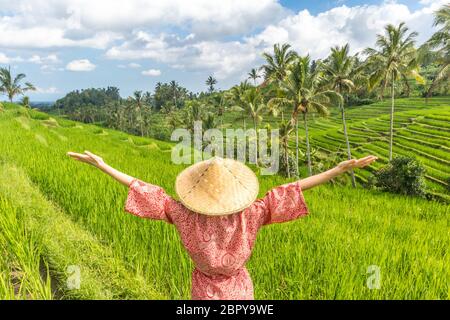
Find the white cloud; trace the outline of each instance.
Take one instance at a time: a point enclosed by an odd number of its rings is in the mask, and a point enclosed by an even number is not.
[[[268,51],[275,42],[288,42],[301,54],[310,54],[314,58],[324,58],[329,52],[330,47],[349,43],[353,52],[359,51],[369,46],[373,46],[376,40],[376,34],[384,32],[385,25],[391,23],[396,25],[405,21],[412,31],[419,31],[419,36],[416,42],[421,43],[430,37],[433,32],[432,24],[433,18],[432,12],[439,7],[439,3],[445,3],[439,0],[434,2],[428,7],[412,11],[405,5],[394,2],[385,2],[379,5],[369,5],[349,7],[344,5],[321,13],[317,15],[313,15],[306,10],[301,11],[282,20],[277,24],[268,26],[259,34],[249,39],[251,43],[265,46]]]
[[[58,89],[56,87],[52,86],[51,86],[47,88],[37,87],[36,86],[36,91],[33,93],[44,94],[53,94],[60,93]]]
[[[28,60],[29,62],[39,64],[57,64],[61,62],[56,54],[50,54],[46,56],[40,56],[36,54],[34,55],[32,55]]]
[[[123,69],[130,68],[135,69],[143,67],[141,65],[137,63],[131,62],[132,63],[125,64],[121,64],[117,65],[117,67]]]
[[[79,60],[74,60],[70,62],[66,65],[66,69],[72,71],[80,71],[85,72],[94,70],[97,67],[87,59],[81,59]]]
[[[285,15],[287,11],[275,0],[231,0],[225,1],[195,0],[190,1],[178,0],[154,1],[130,0],[125,1],[115,0],[20,0],[14,1],[0,0],[0,8],[9,15],[0,16],[0,46],[6,46],[12,48],[32,47],[36,48],[74,46],[105,48],[113,42],[127,36],[134,29],[161,29],[169,27],[175,27],[191,31],[199,37],[208,37],[248,33],[271,22],[275,22]]]
[[[128,60],[144,59],[164,64],[173,68],[212,74],[219,79],[240,79],[251,69],[262,62],[261,51],[271,50],[274,43],[288,42],[301,54],[310,54],[314,58],[324,58],[329,52],[330,47],[349,43],[353,53],[366,47],[374,45],[377,33],[381,33],[386,24],[405,21],[412,31],[419,31],[418,44],[429,38],[434,30],[432,26],[433,12],[449,0],[420,0],[419,9],[411,10],[406,5],[388,0],[376,5],[345,6],[339,2],[337,7],[315,15],[306,10],[295,13],[285,10],[277,0],[230,0],[226,1],[196,0],[188,1],[180,0],[154,1],[132,0],[127,1],[111,0],[0,0],[0,8],[9,15],[0,15],[0,47],[15,48],[40,48],[73,46],[102,49],[108,59],[122,60],[118,68],[141,68],[139,64]],[[71,61],[65,69],[76,71],[91,71],[96,67],[86,59]],[[40,62],[44,57],[37,56],[34,63],[40,63],[43,70],[54,70],[56,63]],[[0,53],[0,62],[13,59]]]
[[[20,62],[24,60],[19,56],[15,57],[10,57],[5,54],[1,52],[0,53],[0,64],[7,64],[15,62]]]
[[[146,76],[150,76],[154,77],[155,76],[159,76],[161,75],[161,71],[157,69],[148,69],[150,70],[145,70],[141,72],[141,74]]]
[[[87,47],[103,49],[115,40],[120,39],[122,36],[114,32],[104,31],[94,33],[90,32],[84,34],[80,32],[78,37],[75,35],[77,30],[72,30],[68,29],[64,21],[45,19],[38,21],[34,24],[26,21],[25,17],[15,16],[11,17],[5,16],[0,16],[0,46],[11,48],[38,48],[61,47]],[[32,22],[36,17],[30,17]]]
[[[256,59],[259,53],[255,47],[244,42],[234,41],[223,42],[217,41],[192,41],[192,37],[181,38],[175,35],[169,35],[165,34],[155,35],[147,33],[143,31],[134,32],[134,38],[110,49],[105,53],[108,58],[121,60],[132,59],[148,59],[167,64],[173,68],[200,71],[205,71],[212,72],[217,78],[222,79],[240,72]]]
[[[51,64],[42,64],[40,67],[41,71],[46,74],[51,73],[57,71],[64,71],[65,69],[66,68],[57,65]]]
[[[418,44],[429,38],[433,31],[432,25],[433,13],[444,1],[438,0],[416,11],[412,11],[405,5],[388,1],[378,5],[366,5],[350,7],[343,5],[315,15],[306,10],[288,16],[274,24],[269,24],[260,32],[252,36],[243,37],[239,40],[231,41],[200,39],[193,33],[183,38],[175,34],[159,33],[150,33],[143,30],[135,30],[125,41],[113,46],[106,51],[106,56],[111,59],[127,60],[132,59],[146,59],[167,64],[174,68],[199,71],[208,71],[220,79],[246,74],[250,68],[262,62],[261,51],[271,51],[273,44],[288,42],[301,54],[309,54],[314,58],[323,58],[329,53],[330,47],[349,43],[352,51],[355,52],[374,45],[377,33],[382,33],[385,25],[389,23],[397,24],[403,21],[413,30],[419,30]]]

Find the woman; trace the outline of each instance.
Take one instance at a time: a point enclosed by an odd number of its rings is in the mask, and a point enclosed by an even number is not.
[[[258,230],[263,226],[273,223],[287,222],[308,214],[308,209],[305,202],[302,191],[312,188],[352,169],[366,167],[378,158],[370,155],[359,160],[353,159],[342,162],[334,168],[319,174],[274,188],[261,199],[256,199],[259,187],[257,178],[251,169],[238,161],[216,157],[195,164],[187,168],[178,175],[175,186],[179,201],[172,199],[161,187],[147,183],[118,171],[105,163],[101,157],[86,151],[84,154],[69,152],[68,155],[77,160],[93,165],[129,188],[125,208],[130,213],[140,217],[166,221],[176,227],[180,235],[181,241],[195,264],[195,268],[192,275],[192,299],[253,299],[253,285],[245,265],[251,254]]]

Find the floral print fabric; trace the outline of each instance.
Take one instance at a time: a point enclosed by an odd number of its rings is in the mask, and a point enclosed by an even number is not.
[[[180,234],[181,241],[195,264],[195,268],[192,275],[192,299],[253,299],[253,285],[245,265],[251,254],[258,230],[265,225],[290,221],[308,214],[308,210],[299,183],[295,182],[276,187],[270,191],[261,199],[256,200],[251,206],[240,212],[224,216],[207,216],[190,211],[179,202],[171,198],[161,187],[146,183],[135,178],[130,185],[125,206],[126,211],[139,217],[159,220],[163,220],[174,225]]]

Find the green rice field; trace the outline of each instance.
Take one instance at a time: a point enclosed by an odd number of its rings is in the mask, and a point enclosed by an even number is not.
[[[427,102],[422,98],[396,99],[395,104],[394,131],[394,155],[412,155],[422,162],[426,169],[426,181],[429,194],[445,201],[450,202],[450,97],[436,97]],[[390,101],[385,101],[363,106],[350,107],[346,109],[346,115],[349,138],[353,156],[359,157],[369,153],[378,156],[379,160],[368,170],[356,172],[356,176],[360,182],[366,182],[371,173],[387,163],[389,146],[389,139]],[[329,117],[319,117],[314,114],[309,115],[309,123],[311,147],[323,154],[330,154],[340,150],[345,152],[345,143],[340,112],[336,108],[332,108]],[[304,131],[301,120],[299,126],[300,148],[305,151]],[[268,123],[275,127],[277,119],[266,117],[262,126]],[[230,114],[225,122],[237,123]],[[295,143],[293,139],[290,144],[295,148]]]
[[[127,189],[92,167],[75,162],[66,156],[66,152],[89,150],[102,156],[111,166],[148,182],[161,186],[174,197],[174,179],[184,167],[170,163],[171,143],[128,135],[121,132],[50,116],[36,111],[28,111],[16,105],[5,103],[5,109],[0,115],[0,298],[11,299],[189,299],[192,264],[181,243],[174,227],[163,222],[142,219],[123,212]],[[328,184],[304,192],[311,215],[293,222],[268,226],[259,233],[253,254],[247,265],[254,283],[256,299],[449,299],[450,262],[448,252],[450,243],[449,228],[448,186],[450,174],[450,97],[432,98],[427,104],[419,98],[398,100],[395,122],[395,154],[413,154],[426,166],[428,192],[435,194],[441,201],[399,196],[367,189]],[[350,137],[355,157],[370,153],[380,156],[380,161],[369,169],[356,171],[360,181],[365,181],[373,170],[386,163],[387,150],[388,102],[350,108],[347,113]],[[333,112],[330,117],[311,120],[311,144],[323,152],[333,152],[344,146],[339,115]],[[260,176],[261,197],[268,189],[288,181],[279,176]],[[369,287],[371,265],[377,267],[381,276],[379,289]],[[74,266],[80,276],[79,288],[70,287]]]

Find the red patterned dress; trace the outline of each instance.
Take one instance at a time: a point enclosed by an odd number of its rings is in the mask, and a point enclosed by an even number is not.
[[[192,299],[253,299],[253,287],[251,279],[245,265],[251,254],[258,230],[264,225],[289,221],[308,214],[308,210],[299,183],[295,182],[276,187],[267,193],[264,198],[256,200],[251,206],[240,212],[224,216],[207,216],[190,211],[179,202],[168,196],[162,188],[136,179],[130,184],[125,207],[126,211],[143,218],[162,220],[172,224],[177,228],[184,246],[195,264],[195,268],[192,275]]]

